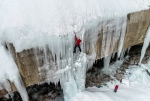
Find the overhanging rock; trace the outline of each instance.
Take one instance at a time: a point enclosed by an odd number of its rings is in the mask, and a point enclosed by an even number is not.
[[[45,46],[45,49],[34,48],[26,50],[22,50],[24,51],[18,53],[18,52],[15,51],[15,47],[11,44],[8,45],[13,55],[15,61],[19,69],[21,75],[26,87],[32,85],[40,83],[46,81],[47,78],[54,75],[50,75],[50,73],[52,74],[58,70],[58,66],[56,62],[57,58],[53,58],[53,57],[50,50]],[[125,38],[123,42],[123,49],[125,49],[137,44],[142,43],[143,43],[146,32],[150,24],[150,8],[149,10],[145,10],[137,12],[132,13],[127,15],[127,22]],[[98,39],[95,45],[96,54],[96,58],[95,59],[101,58],[105,56],[106,46],[108,49],[108,54],[110,54],[118,51],[119,41],[121,39],[117,39],[117,41],[113,36],[115,32],[115,31],[112,30],[111,36],[110,33],[105,33],[108,34],[105,38],[103,36],[104,34],[103,29],[99,32],[98,36]],[[92,46],[90,42],[89,43],[88,38],[92,38],[90,37],[91,36],[87,37],[87,41],[85,38],[85,45],[84,52],[88,55],[92,54],[91,47],[92,49]],[[44,59],[46,58],[50,61],[46,63],[49,67],[43,69],[42,67],[46,64],[44,64]],[[105,21],[106,25],[106,26],[113,22],[113,20],[112,20]],[[106,40],[108,40],[108,42],[111,38],[110,44],[103,44],[104,40],[107,42]],[[0,96],[3,96],[3,92],[1,90]],[[111,44],[115,41],[117,42],[115,44]],[[46,56],[45,57],[45,52],[48,55]],[[104,23],[103,21],[101,24]],[[104,28],[105,26],[102,27]],[[108,47],[109,45],[109,49]],[[102,49],[103,47],[103,51]]]

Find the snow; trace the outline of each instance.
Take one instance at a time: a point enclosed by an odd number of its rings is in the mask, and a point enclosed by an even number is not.
[[[111,82],[106,82],[107,86],[103,86],[99,88],[95,87],[88,87],[85,91],[81,92],[72,98],[71,101],[105,101],[141,101],[149,101],[150,97],[149,95],[150,93],[150,77],[147,72],[146,70],[150,71],[150,61],[146,64],[141,64],[141,66],[138,66],[134,65],[127,67],[130,68],[126,70],[126,77],[124,74],[124,78],[123,78],[121,83],[115,80]],[[119,85],[119,87],[116,93],[113,92],[115,85]],[[113,65],[115,69],[115,66],[117,69],[117,65]],[[114,63],[115,64],[118,62]]]
[[[25,49],[29,49],[35,47],[39,47],[44,46],[49,43],[49,44],[56,43],[56,48],[60,41],[58,36],[66,35],[76,33],[80,36],[80,33],[90,31],[88,30],[93,30],[92,33],[95,37],[95,32],[98,36],[97,32],[101,29],[99,25],[99,23],[101,23],[104,30],[103,31],[105,36],[106,31],[108,30],[108,34],[112,32],[112,30],[116,29],[115,31],[116,33],[112,36],[116,36],[116,41],[118,38],[118,34],[122,33],[119,48],[119,55],[120,53],[122,48],[122,44],[124,39],[126,23],[126,18],[127,14],[133,12],[138,11],[149,8],[150,1],[148,0],[131,0],[133,1],[127,0],[122,1],[118,0],[104,0],[106,1],[98,0],[91,0],[85,1],[77,0],[73,1],[67,0],[62,0],[61,2],[57,0],[56,1],[50,0],[14,0],[13,2],[9,0],[3,0],[1,1],[0,10],[1,14],[0,15],[0,38],[2,41],[6,41],[13,44],[15,47],[17,52],[20,52]],[[106,43],[107,49],[109,46],[109,41],[108,39]],[[105,38],[110,38],[110,35]],[[108,21],[106,20],[110,20],[110,22]],[[107,27],[104,26],[108,26],[107,30]]]
[[[131,69],[129,71],[130,75],[129,76],[129,80],[132,81],[136,81],[140,83],[141,84],[145,85],[149,85],[150,83],[150,77],[148,73],[146,72],[149,71],[150,71],[150,61],[146,64],[142,64],[139,66],[130,66]]]
[[[119,85],[119,87],[117,93],[114,93],[113,90],[115,86],[115,85],[111,84],[114,86],[110,88],[108,86],[107,88],[105,87],[98,88],[94,87],[86,89],[85,91],[78,94],[70,101],[149,101],[150,97],[149,95],[150,93],[150,88],[146,86],[144,86],[138,83],[133,83],[135,84],[129,87],[123,84]]]
[[[26,90],[26,88],[25,88],[20,75],[18,68],[13,59],[10,53],[7,51],[5,49],[1,44],[0,47],[0,90],[5,89],[12,95],[12,90],[11,86],[9,82],[15,83],[13,84],[15,85],[23,100],[24,101],[28,101],[28,96]]]

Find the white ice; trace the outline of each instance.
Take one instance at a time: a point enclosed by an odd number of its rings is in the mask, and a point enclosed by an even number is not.
[[[5,89],[11,94],[12,90],[11,87],[10,82],[14,83],[14,84],[16,87],[21,96],[23,101],[28,101],[28,95],[26,91],[26,88],[25,88],[20,75],[18,68],[13,59],[11,55],[4,47],[4,45],[3,47],[0,43],[0,90]]]
[[[110,74],[109,70],[109,66],[111,57],[111,55],[110,55],[106,57],[104,57],[104,68],[103,66],[102,72],[106,74]]]
[[[141,53],[140,62],[139,60],[139,65],[141,65],[142,59],[143,59],[147,48],[148,48],[150,40],[150,26],[147,31],[147,33],[145,37],[142,49]]]
[[[104,33],[106,32],[108,27],[108,34],[109,34],[114,30],[115,34],[110,36],[116,36],[116,41],[120,35],[120,39],[121,38],[119,46],[119,54],[120,54],[125,33],[126,17],[128,13],[134,12],[142,10],[147,9],[149,8],[150,2],[149,0],[126,0],[122,1],[118,0],[87,0],[89,1],[77,0],[73,1],[67,0],[56,1],[50,0],[14,0],[15,1],[7,0],[1,0],[0,5],[0,39],[7,42],[12,43],[15,47],[17,52],[20,52],[25,49],[29,49],[33,47],[44,46],[45,44],[52,43],[57,43],[58,38],[53,36],[59,36],[71,34],[76,33],[81,33],[84,29],[86,33],[86,31],[91,29],[96,28],[97,32],[100,30],[100,27],[96,27],[98,23],[102,23],[104,29]],[[106,42],[106,46],[110,47],[108,46],[110,42]],[[106,38],[110,38],[111,37],[108,35]],[[90,37],[94,33],[90,33]],[[106,20],[110,20],[110,22],[108,21]]]

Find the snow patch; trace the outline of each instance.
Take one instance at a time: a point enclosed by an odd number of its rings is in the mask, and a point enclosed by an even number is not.
[[[146,70],[148,69],[146,69],[144,64],[141,64],[140,68],[139,66],[130,66],[130,68],[129,66],[130,70],[129,74],[130,72],[129,78],[130,82],[132,82],[136,81],[140,83],[145,85],[149,85],[150,83],[150,77],[147,72]],[[149,66],[149,68],[150,68],[150,67]]]

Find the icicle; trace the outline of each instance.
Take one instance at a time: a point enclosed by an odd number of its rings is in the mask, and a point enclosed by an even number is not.
[[[123,20],[123,24],[122,25],[120,39],[118,49],[118,57],[119,59],[122,49],[123,45],[126,32],[126,28],[127,20],[126,22],[127,18],[126,17],[122,17],[124,18],[121,20]]]
[[[114,59],[116,53],[112,53],[112,59]]]
[[[111,41],[113,35],[112,32],[113,27],[114,25],[113,24],[115,23],[111,22],[107,24],[108,25],[104,27],[108,28],[106,30],[107,33],[103,33],[107,35],[105,43],[105,55],[103,56],[107,56],[109,54],[110,46],[111,48],[111,43],[112,39]],[[110,20],[112,20],[111,18]]]
[[[75,79],[77,85],[78,91],[79,92],[83,91],[85,89],[85,85],[86,73],[86,66],[87,68],[86,63],[87,63],[86,60],[86,54],[82,53],[80,53],[79,58],[75,61],[74,68],[76,68]]]
[[[13,81],[17,89],[21,96],[23,101],[28,101],[28,95],[25,87],[19,74],[17,78],[16,76],[16,79]],[[18,71],[18,73],[19,73],[19,72]]]
[[[71,98],[78,93],[77,88],[77,86],[73,76],[72,75],[70,71],[67,71],[64,75],[63,77],[65,78],[62,78],[61,84],[63,84],[63,85],[62,88],[63,86],[64,97],[65,101],[70,101]]]
[[[26,90],[26,88],[25,88],[21,79],[19,71],[16,64],[15,63],[13,59],[10,54],[10,53],[7,52],[1,44],[0,46],[0,54],[1,58],[0,65],[1,68],[0,73],[0,79],[1,77],[0,82],[1,86],[9,92],[11,92],[11,87],[8,81],[9,80],[15,84],[15,86],[20,94],[22,98],[23,101],[28,101],[28,96]]]
[[[48,63],[47,54],[47,50],[46,45],[44,48],[43,46],[44,57],[43,61],[44,59],[44,64],[47,64]]]
[[[126,49],[122,50],[120,57],[121,60],[124,59],[124,54],[125,56]]]
[[[104,66],[102,70],[102,72],[108,74],[109,72],[109,68],[108,70],[109,66],[111,57],[112,54],[108,55],[110,56],[104,57]]]
[[[127,53],[128,55],[131,48],[130,46],[128,49],[127,47]]]
[[[120,23],[121,19],[120,18],[116,18],[114,19],[115,23],[114,22],[115,26],[114,24],[115,28],[114,31],[112,38],[113,36],[113,40],[112,47],[114,51],[116,44],[119,39],[120,34],[121,30],[120,26],[122,25]]]
[[[149,27],[146,35],[144,41],[141,53],[140,62],[139,60],[139,65],[141,65],[142,60],[145,54],[146,50],[148,47],[150,40],[150,27]]]
[[[102,45],[101,52],[101,56],[104,56],[105,55],[106,47],[106,42],[107,32],[106,34],[107,30],[106,25],[107,22],[103,22],[103,32]]]

